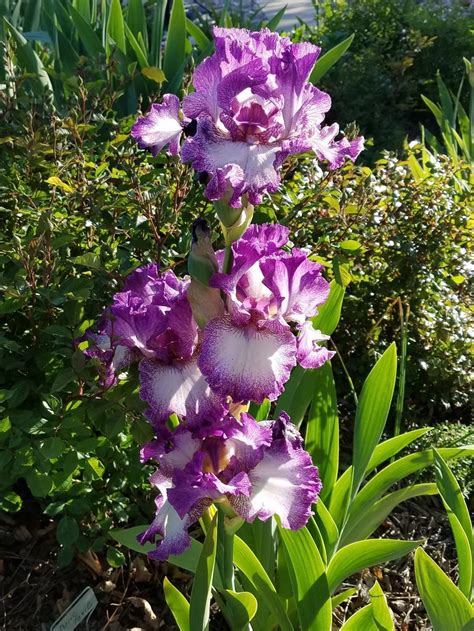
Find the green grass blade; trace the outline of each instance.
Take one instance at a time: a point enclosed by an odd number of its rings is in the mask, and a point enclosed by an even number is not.
[[[228,589],[220,590],[219,594],[224,598],[227,617],[231,629],[242,631],[249,629],[249,624],[257,614],[258,604],[257,600],[253,594],[245,591],[238,592]]]
[[[376,625],[373,614],[373,607],[371,603],[356,612],[344,623],[340,630],[341,631],[381,631]]]
[[[163,64],[163,68],[168,84],[180,86],[184,69],[186,38],[186,20],[183,0],[173,0],[168,31],[167,36]]]
[[[199,26],[192,21],[186,18],[186,29],[189,35],[195,40],[196,44],[200,50],[204,52],[209,49],[213,44]]]
[[[331,631],[332,625],[332,612],[331,601],[325,567],[318,550],[307,528],[302,528],[296,532],[279,527],[279,533],[283,543],[289,569],[291,582],[301,628],[310,631]]]
[[[432,429],[430,428],[421,428],[384,441],[376,447],[367,467],[367,474],[384,462],[389,459],[424,434]],[[348,505],[352,473],[352,467],[349,467],[338,479],[332,491],[329,509],[336,523],[341,527],[345,514],[345,506]]]
[[[314,462],[318,467],[320,477],[323,483],[321,498],[327,503],[337,478],[339,462],[339,423],[337,411],[337,404],[334,380],[330,361],[326,363],[314,372],[314,394],[311,404],[305,434],[305,448],[310,454]]]
[[[468,600],[441,569],[420,547],[415,554],[415,574],[418,590],[431,622],[433,631],[468,631],[473,628],[474,616],[474,610]]]
[[[375,365],[369,374],[362,388],[356,412],[354,436],[353,465],[353,475],[351,493],[351,497],[354,498],[364,477],[370,460],[383,432],[391,405],[396,378],[397,362],[396,345],[392,343]]]
[[[165,577],[163,583],[164,594],[166,602],[174,617],[180,631],[190,631],[189,618],[190,605],[184,595]]]
[[[76,10],[72,7],[70,7],[70,16],[77,30],[81,42],[89,57],[96,58],[101,54],[104,54],[105,52],[99,37],[97,35],[93,29]]]
[[[339,539],[339,531],[337,526],[330,513],[322,500],[319,498],[314,508],[315,513],[314,518],[322,535],[328,559],[332,557],[335,548]]]
[[[26,7],[24,14],[23,23],[22,29],[23,33],[33,31],[37,31],[40,23],[40,19],[42,8],[42,0],[35,0],[33,1],[27,2]]]
[[[17,58],[19,66],[27,73],[33,74],[36,77],[35,90],[37,94],[44,92],[54,93],[49,76],[46,71],[41,60],[32,47],[18,30],[4,18],[5,27],[10,33],[16,45],[15,54]]]
[[[162,40],[163,38],[164,20],[167,3],[167,0],[156,0],[152,32],[151,41],[151,63],[161,69]]]
[[[108,39],[112,40],[116,45],[118,49],[122,54],[126,55],[126,44],[124,22],[121,4],[120,5],[120,0],[111,0],[110,9],[107,24],[107,30],[106,34]]]
[[[269,20],[265,26],[271,31],[275,31],[277,28],[280,22],[286,11],[288,5],[286,4]]]
[[[136,40],[138,38],[138,34],[141,33],[144,42],[147,50],[148,37],[147,26],[144,4],[142,0],[129,0],[128,5],[126,23]]]
[[[317,60],[314,68],[310,76],[310,82],[315,83],[319,81],[330,69],[346,52],[350,46],[354,38],[354,33],[323,55]]]
[[[467,598],[471,598],[473,573],[473,554],[474,550],[472,524],[469,511],[459,485],[451,470],[438,451],[434,448],[434,466],[437,485],[445,506],[453,533],[456,545],[459,568],[459,588],[465,594]]]
[[[326,335],[332,335],[339,323],[345,290],[345,287],[341,284],[334,280],[330,284],[330,293],[326,302],[320,307],[318,315],[313,318],[312,317],[313,327]]]
[[[207,628],[209,620],[210,609],[211,591],[214,573],[217,547],[217,513],[216,513],[207,532],[196,569],[191,594],[189,616],[190,623],[189,627],[190,631],[202,631]]]
[[[327,571],[329,589],[331,594],[335,591],[344,580],[365,568],[370,567],[388,562],[406,555],[420,545],[421,541],[408,541],[388,539],[371,539],[350,544],[338,550],[330,562]]]
[[[346,600],[358,592],[357,588],[349,588],[332,597],[331,600],[332,608],[333,610],[341,604]]]
[[[350,517],[345,526],[340,544],[344,546],[354,542],[368,538],[385,520],[395,507],[401,503],[410,499],[417,497],[437,494],[438,490],[436,484],[430,483],[414,485],[395,491],[378,500],[363,513],[356,513]]]
[[[375,623],[379,631],[395,631],[392,614],[388,606],[386,598],[378,582],[376,580],[373,586],[369,591],[369,594],[372,606],[372,611]]]
[[[127,23],[124,24],[126,37],[135,55],[139,65],[142,70],[145,68],[150,67],[146,56],[142,48]]]
[[[367,484],[362,488],[353,502],[350,511],[350,515],[355,514],[361,511],[365,511],[387,491],[391,486],[404,478],[429,466],[433,463],[433,451],[431,449],[413,453],[399,459],[388,465],[367,482]],[[448,460],[474,456],[474,446],[465,446],[467,447],[447,448],[440,448],[439,452],[443,458]]]

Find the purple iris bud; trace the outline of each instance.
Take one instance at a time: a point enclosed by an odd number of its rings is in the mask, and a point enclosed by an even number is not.
[[[153,459],[158,465],[158,471],[149,479],[161,493],[156,501],[157,511],[153,523],[139,538],[140,542],[155,542],[158,534],[157,548],[148,554],[152,558],[162,560],[173,554],[181,554],[190,544],[188,529],[213,502],[224,503],[228,512],[252,523],[256,518],[266,520],[277,514],[283,527],[296,530],[304,526],[312,513],[311,506],[317,500],[321,487],[318,471],[302,447],[302,437],[284,412],[277,421],[256,422],[249,414],[242,413],[239,420],[228,415],[211,431],[200,437],[183,426],[177,428],[166,443],[158,441],[145,446],[142,451],[143,460]]]
[[[172,271],[160,273],[156,265],[152,264],[136,269],[126,280],[123,291],[114,295],[112,304],[106,311],[101,320],[97,331],[88,330],[84,337],[91,344],[85,351],[86,356],[98,358],[101,363],[102,384],[107,388],[116,382],[118,373],[126,368],[131,361],[140,361],[139,368],[141,385],[140,396],[149,406],[146,416],[157,427],[166,422],[170,414],[175,413],[190,421],[206,416],[222,416],[225,408],[221,400],[212,392],[197,364],[197,356],[200,340],[198,327],[194,319],[187,295],[189,280],[179,280]]]
[[[330,96],[309,83],[309,77],[320,52],[319,48],[309,43],[293,43],[288,39],[266,29],[254,33],[247,30],[214,27],[215,52],[197,67],[193,76],[194,91],[184,97],[182,106],[184,114],[180,113],[177,97],[165,94],[162,104],[154,104],[147,116],[139,118],[131,132],[141,146],[149,148],[154,155],[168,144],[171,154],[177,154],[183,126],[187,135],[189,121],[195,121],[195,132],[187,136],[181,149],[181,160],[191,163],[195,170],[206,174],[206,196],[212,200],[226,198],[232,207],[240,207],[243,195],[253,205],[260,203],[264,194],[276,190],[280,182],[279,169],[289,155],[312,151],[319,159],[328,161],[330,168],[338,168],[348,158],[354,160],[363,148],[363,138],[337,140],[339,125],[323,126],[324,117],[331,105]]]
[[[282,249],[288,239],[288,229],[280,225],[264,224],[250,226],[240,240],[232,244],[234,263],[231,274],[217,273],[211,278],[211,286],[220,289],[226,297],[226,313],[209,321],[205,327],[198,363],[213,391],[222,396],[230,395],[234,401],[252,400],[260,403],[266,398],[274,401],[283,389],[292,369],[298,362],[305,367],[319,367],[334,354],[317,343],[328,338],[313,329],[310,319],[316,315],[318,307],[325,302],[329,294],[329,285],[322,275],[322,266],[310,260],[302,250],[295,248],[289,252]],[[301,329],[296,337],[292,323]],[[222,260],[222,254],[217,253],[218,259]]]

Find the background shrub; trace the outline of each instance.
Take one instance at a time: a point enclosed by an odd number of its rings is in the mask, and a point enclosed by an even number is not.
[[[376,152],[386,149],[393,150],[401,148],[405,137],[419,137],[419,125],[424,123],[431,131],[436,131],[434,121],[420,98],[421,92],[437,102],[436,72],[438,68],[449,89],[456,93],[464,71],[463,57],[470,58],[474,53],[474,45],[470,28],[471,10],[457,2],[448,3],[437,0],[418,2],[414,0],[358,0],[354,2],[323,3],[317,12],[315,26],[304,25],[297,30],[297,37],[321,45],[324,52],[354,33],[354,39],[349,50],[339,63],[334,66],[322,80],[322,88],[331,93],[333,104],[330,116],[344,125],[356,120],[366,137],[374,138]],[[468,90],[466,85],[464,101],[466,106]],[[372,154],[365,153],[365,161]]]

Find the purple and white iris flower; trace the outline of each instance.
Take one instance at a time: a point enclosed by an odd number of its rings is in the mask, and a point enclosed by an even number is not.
[[[101,363],[102,383],[107,388],[116,382],[118,373],[134,361],[140,361],[139,367],[141,384],[140,395],[149,405],[146,417],[159,429],[173,412],[192,422],[203,417],[221,417],[225,410],[223,403],[210,389],[197,364],[197,358],[200,341],[199,329],[193,318],[187,295],[189,280],[179,280],[172,271],[160,273],[155,263],[134,270],[126,280],[123,291],[115,294],[112,303],[100,320],[97,331],[87,331],[84,337],[90,345],[84,352],[89,357],[97,357]]]
[[[239,420],[229,415],[204,435],[193,433],[186,427],[179,426],[166,444],[159,441],[143,446],[142,460],[153,459],[159,466],[149,480],[161,492],[156,501],[156,517],[148,529],[138,538],[141,543],[154,542],[158,534],[157,548],[148,555],[154,559],[162,560],[181,553],[192,543],[187,530],[213,502],[224,507],[227,514],[251,522],[258,518],[262,520],[278,515],[284,528],[298,529],[305,525],[311,514],[311,505],[317,500],[321,487],[318,471],[302,447],[302,438],[285,413],[276,421],[257,422],[248,414],[242,413]]]
[[[329,338],[313,328],[310,318],[316,315],[318,307],[326,301],[329,293],[329,285],[322,275],[323,266],[311,261],[301,249],[293,248],[290,252],[282,249],[288,240],[288,229],[280,225],[265,224],[250,226],[244,234],[232,247],[234,263],[230,274],[217,273],[211,278],[210,285],[221,290],[226,298],[226,314],[209,321],[204,329],[198,364],[213,391],[222,396],[231,396],[234,402],[251,400],[260,403],[266,398],[273,400],[277,398],[297,361],[305,368],[318,368],[334,354],[318,343]],[[222,259],[222,253],[218,253],[218,258]]]
[[[211,200],[226,199],[231,207],[241,207],[243,195],[252,204],[259,204],[264,194],[276,190],[280,182],[279,169],[289,155],[312,151],[321,160],[327,160],[331,168],[340,167],[347,158],[354,160],[363,148],[364,139],[360,137],[350,141],[346,138],[337,140],[339,125],[321,126],[331,104],[331,98],[308,81],[321,49],[309,43],[292,44],[290,40],[266,29],[256,32],[246,30],[214,27],[215,52],[197,67],[193,76],[194,91],[184,97],[181,111],[176,95],[164,95],[162,104],[153,104],[148,114],[139,118],[132,129],[132,135],[142,148],[148,148],[154,156],[167,145],[173,156],[181,152],[181,160],[192,163],[193,169],[209,175],[205,195]],[[188,136],[180,148],[180,140],[183,130],[194,120],[197,129],[193,136]]]

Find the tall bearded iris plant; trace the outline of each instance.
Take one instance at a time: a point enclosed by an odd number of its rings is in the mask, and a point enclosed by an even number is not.
[[[302,436],[283,409],[269,421],[271,403],[280,396],[295,366],[319,370],[333,355],[324,345],[328,337],[313,327],[313,319],[329,297],[329,283],[324,279],[322,266],[312,260],[308,252],[289,246],[289,230],[280,224],[251,225],[254,206],[280,187],[280,170],[288,156],[305,153],[332,169],[341,166],[346,159],[355,159],[363,147],[363,139],[340,138],[338,124],[323,124],[331,103],[330,97],[307,81],[321,50],[310,44],[297,44],[266,29],[255,33],[240,29],[214,28],[215,52],[195,68],[192,91],[181,100],[168,93],[132,126],[132,137],[155,156],[164,149],[191,166],[205,183],[204,196],[213,201],[223,230],[225,249],[214,252],[206,222],[195,221],[188,277],[179,279],[172,271],[161,271],[156,263],[135,269],[96,327],[86,332],[87,356],[98,359],[103,387],[110,388],[130,363],[138,363],[140,394],[147,407],[145,414],[153,429],[155,439],[142,447],[142,459],[157,468],[149,480],[156,495],[156,517],[137,539],[153,544],[149,557],[160,560],[181,555],[191,546],[190,528],[198,521],[212,538],[212,516],[218,508],[217,566],[224,589],[234,590],[233,534],[244,524],[276,518],[281,529],[298,530],[307,524],[322,488],[318,470],[303,446]],[[250,403],[258,410],[258,420],[248,413]]]

